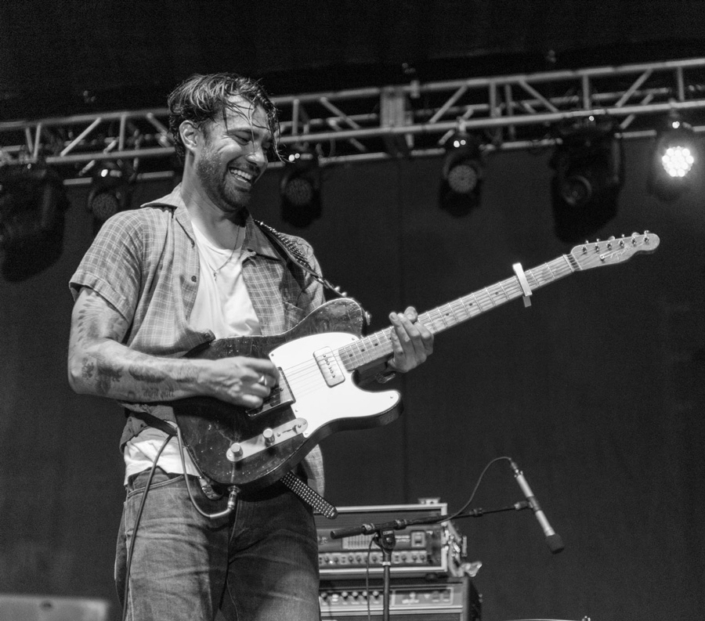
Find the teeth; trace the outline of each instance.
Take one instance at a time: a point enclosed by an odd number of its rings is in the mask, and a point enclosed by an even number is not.
[[[230,172],[242,178],[247,181],[251,181],[253,179],[253,175],[237,169],[230,169]]]

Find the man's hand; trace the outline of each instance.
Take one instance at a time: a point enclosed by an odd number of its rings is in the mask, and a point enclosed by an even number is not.
[[[408,307],[403,314],[391,313],[390,320],[393,325],[393,330],[391,334],[394,355],[388,364],[392,370],[405,373],[423,363],[433,350],[433,334],[422,324],[418,322],[418,314],[414,307]]]
[[[258,359],[246,357],[232,357],[209,361],[209,367],[204,376],[207,394],[226,402],[249,408],[255,408],[261,406],[265,398],[269,396],[271,389],[278,384],[279,376],[276,366],[267,359]]]

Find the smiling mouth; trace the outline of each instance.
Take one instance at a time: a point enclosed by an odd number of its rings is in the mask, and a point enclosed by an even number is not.
[[[250,187],[253,183],[255,178],[252,174],[239,169],[233,169],[229,169],[229,174],[233,176],[238,180]]]

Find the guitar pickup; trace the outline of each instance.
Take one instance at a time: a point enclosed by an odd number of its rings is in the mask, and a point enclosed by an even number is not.
[[[329,387],[332,387],[345,381],[345,377],[341,370],[335,355],[329,347],[325,347],[312,353],[320,371]]]
[[[308,425],[307,420],[298,418],[277,427],[265,429],[262,433],[245,440],[233,443],[226,452],[226,458],[231,462],[236,463],[253,456],[259,453],[302,434],[306,429]]]

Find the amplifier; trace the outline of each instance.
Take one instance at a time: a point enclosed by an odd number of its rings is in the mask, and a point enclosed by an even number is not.
[[[321,578],[365,577],[369,567],[369,575],[382,575],[383,552],[372,542],[373,535],[359,535],[337,539],[330,536],[332,530],[355,527],[367,523],[382,523],[399,519],[409,520],[447,515],[446,503],[433,502],[413,505],[398,505],[339,507],[337,518],[333,520],[320,516],[316,516],[319,552],[319,566]],[[414,525],[395,532],[396,544],[393,552],[391,573],[393,577],[423,576],[427,574],[446,575],[460,575],[460,557],[464,555],[464,540],[458,534],[451,523],[427,525]]]
[[[481,621],[481,598],[468,576],[458,578],[453,577],[439,581],[401,580],[393,581],[390,588],[390,617],[397,621]],[[346,581],[321,581],[320,596],[321,619],[332,620],[357,618],[368,619],[368,610],[371,619],[378,621],[382,619],[383,609],[382,583],[378,580],[372,582],[368,591],[364,580]]]
[[[0,594],[0,621],[108,621],[110,613],[110,604],[106,600],[57,596],[22,595]]]

